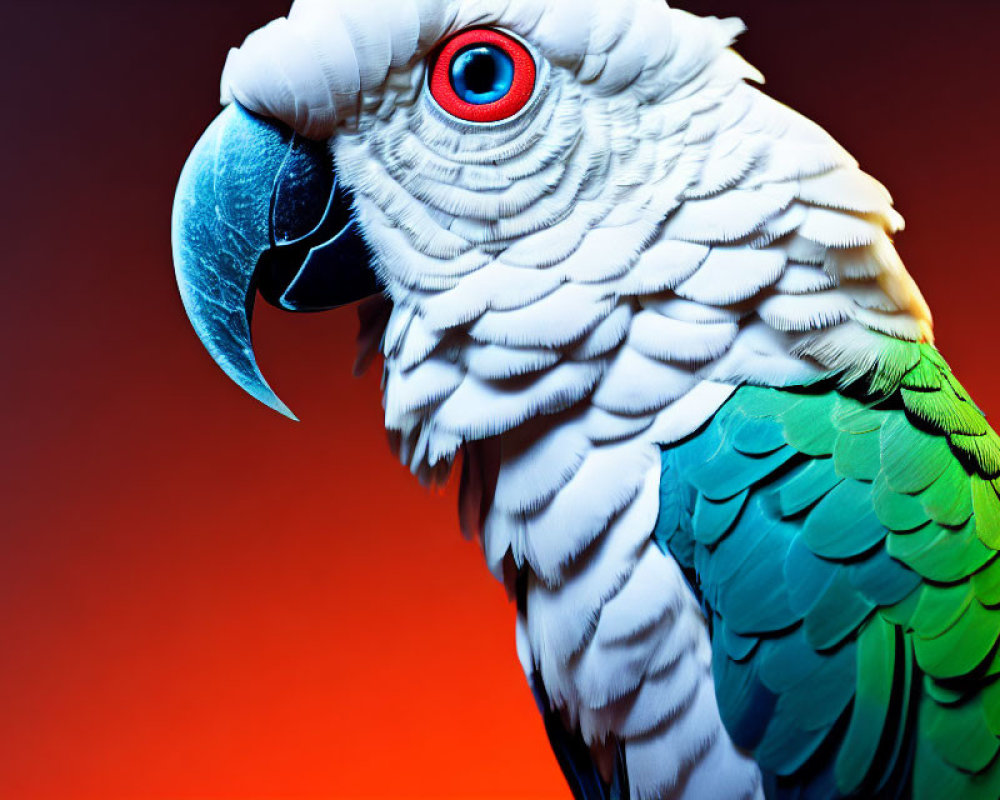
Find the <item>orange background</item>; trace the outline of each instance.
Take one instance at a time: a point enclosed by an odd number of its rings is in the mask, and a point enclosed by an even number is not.
[[[188,327],[173,284],[168,241],[172,188],[187,152],[217,109],[217,81],[228,46],[288,7],[278,0],[8,3],[3,8],[3,188],[0,198],[3,249],[0,509],[0,798],[563,798],[567,797],[514,654],[511,607],[483,567],[477,547],[458,536],[452,488],[443,498],[425,493],[389,455],[381,428],[377,376],[352,381],[353,312],[298,318],[263,309],[257,324],[259,355],[269,378],[305,422],[292,425],[242,395],[210,362]],[[986,410],[1000,410],[995,348],[997,322],[998,98],[1000,7],[994,2],[704,0],[688,6],[705,13],[742,14],[752,28],[741,49],[768,74],[770,92],[826,125],[892,190],[911,226],[900,247],[937,314],[940,345]]]

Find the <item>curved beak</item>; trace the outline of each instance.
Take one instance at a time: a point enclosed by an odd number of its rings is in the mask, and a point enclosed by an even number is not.
[[[209,127],[195,147],[181,175],[174,206],[172,228],[174,263],[182,300],[195,331],[217,364],[242,388],[268,406],[293,419],[294,415],[270,388],[258,367],[252,346],[251,321],[257,291],[271,304],[288,311],[322,311],[358,300],[380,291],[368,253],[352,212],[353,198],[338,185],[328,145],[303,138],[281,123],[257,117],[235,103],[227,107]]]

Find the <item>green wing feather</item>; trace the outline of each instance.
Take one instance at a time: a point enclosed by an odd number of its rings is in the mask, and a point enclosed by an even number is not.
[[[918,800],[956,797],[987,800],[1000,798],[1000,559],[1000,440],[933,346],[896,343],[878,371],[861,379],[788,388],[743,387],[700,433],[663,453],[663,507],[656,539],[695,575],[712,624],[715,675],[722,715],[736,743],[752,751],[778,787],[807,787],[802,796],[890,796],[910,789]]]

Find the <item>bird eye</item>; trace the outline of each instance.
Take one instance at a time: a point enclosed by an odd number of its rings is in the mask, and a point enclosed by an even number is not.
[[[465,121],[481,123],[498,122],[514,116],[527,105],[534,91],[537,71],[534,60],[527,48],[513,37],[492,29],[471,29],[456,35],[444,44],[432,68],[430,79],[430,89],[433,97],[446,112]]]

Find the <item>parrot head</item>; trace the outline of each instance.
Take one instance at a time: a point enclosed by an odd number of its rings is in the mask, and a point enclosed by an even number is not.
[[[296,0],[288,15],[252,34],[228,59],[221,82],[224,110],[197,144],[180,179],[173,221],[175,263],[183,300],[197,333],[225,373],[258,399],[291,416],[257,368],[249,322],[256,296],[289,311],[323,311],[369,296],[384,297],[386,311],[370,323],[385,360],[385,420],[404,462],[424,478],[446,472],[464,443],[497,436],[542,417],[565,414],[589,400],[609,414],[639,420],[706,381],[806,379],[850,347],[844,337],[820,341],[815,332],[882,314],[915,338],[926,334],[922,301],[895,258],[888,235],[901,224],[886,195],[825,132],[747,85],[761,76],[729,47],[742,28],[740,21],[698,17],[649,0]],[[804,202],[801,179],[838,171],[864,183],[860,207],[836,203],[837,185],[822,184]],[[866,286],[867,296],[814,300],[837,283],[838,274]],[[823,205],[852,213],[856,226],[840,227],[809,215]],[[764,310],[765,302],[811,295],[813,306]],[[832,246],[855,256],[842,262],[825,255]]]

